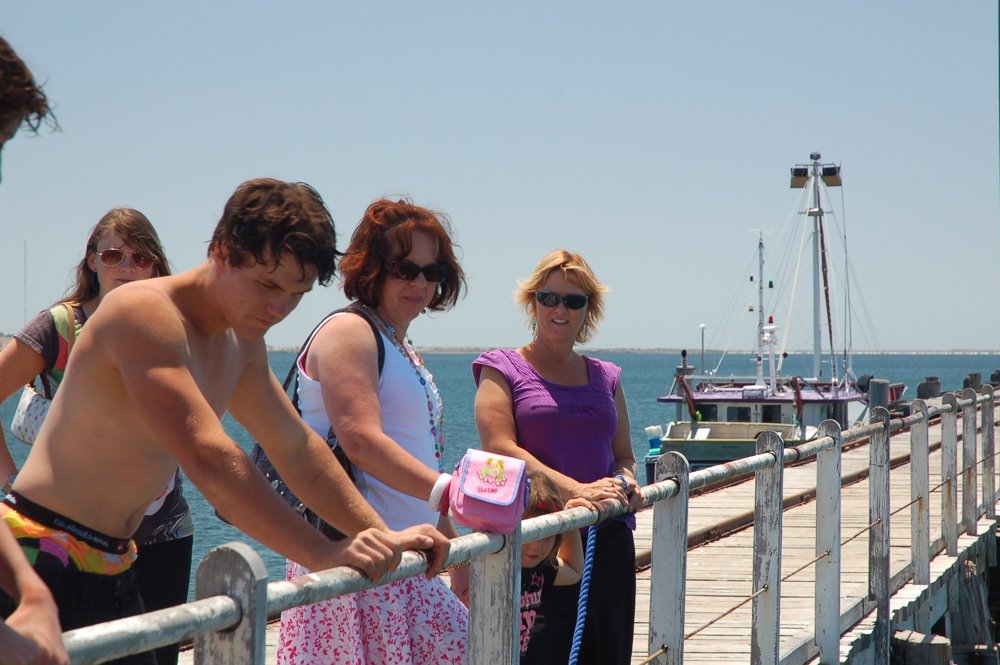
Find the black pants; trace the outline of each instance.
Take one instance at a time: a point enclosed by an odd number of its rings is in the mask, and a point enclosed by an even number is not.
[[[635,551],[632,531],[622,521],[615,521],[598,531],[588,599],[587,613],[578,661],[578,665],[629,665],[631,658],[634,628],[636,583],[635,578]],[[578,585],[554,587],[545,602],[553,630],[572,637],[580,586]],[[565,650],[561,650],[552,662],[567,663],[571,646],[567,643]]]
[[[131,569],[117,575],[106,575],[82,572],[70,564],[65,566],[57,557],[39,551],[33,567],[50,589],[57,605],[61,627],[65,631],[142,613],[143,607],[135,577],[135,572]],[[153,652],[147,652],[108,662],[114,665],[156,665]],[[0,616],[7,617],[16,609],[17,604],[6,594],[0,591]]]
[[[193,535],[161,543],[140,545],[138,552],[138,557],[133,567],[137,578],[141,599],[147,612],[175,606],[187,602],[192,560]],[[155,650],[157,665],[176,665],[178,658],[179,644],[173,644]]]

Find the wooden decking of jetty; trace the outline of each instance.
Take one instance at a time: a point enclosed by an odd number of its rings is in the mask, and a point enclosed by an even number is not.
[[[752,594],[753,529],[746,528],[688,551],[685,617],[685,634],[697,633],[685,640],[684,663],[750,662],[751,604],[747,604],[720,619],[721,614],[738,605]],[[808,564],[815,558],[815,503],[808,501],[784,511],[782,538],[782,577],[803,568],[781,584],[780,654],[783,659],[812,641],[814,621],[814,568]],[[842,477],[865,477],[842,488],[841,541],[860,535],[844,545],[841,554],[841,569],[844,582],[841,595],[841,610],[868,594],[868,481],[869,449],[865,445],[843,452]],[[689,533],[708,528],[734,515],[754,510],[754,484],[752,480],[690,498],[689,509]],[[906,431],[890,438],[890,457],[898,463],[890,473],[890,511],[910,503],[910,464],[900,462],[910,451],[910,436]],[[890,518],[890,577],[901,575],[910,564],[910,509],[904,508]],[[638,597],[632,663],[641,663],[647,658],[648,612],[650,587],[648,570],[638,573]],[[785,468],[783,493],[786,498],[810,493],[816,485],[815,462]],[[650,546],[652,517],[650,510],[639,514],[636,542],[637,552]],[[941,505],[940,491],[931,496],[932,541],[940,531]],[[940,448],[929,456],[931,485],[936,485],[941,473]],[[928,436],[931,448],[940,442],[940,425],[930,425]]]
[[[692,548],[688,554],[685,617],[684,663],[751,662],[751,603],[725,614],[745,601],[752,592],[753,528],[743,528]],[[780,651],[782,660],[808,662],[804,645],[812,643],[814,620],[814,568],[809,563],[815,559],[815,504],[808,499],[816,483],[815,462],[785,467],[783,493],[785,497],[808,497],[784,511],[782,538],[782,578],[797,571],[781,584]],[[842,586],[841,611],[867,595],[868,539],[868,447],[864,445],[843,452],[841,468],[843,477],[851,479],[842,489],[841,537],[844,543],[841,554]],[[905,431],[892,437],[889,450],[894,463],[890,476],[891,491],[890,510],[900,510],[891,516],[890,547],[890,577],[902,577],[910,563],[910,509],[905,507],[910,501],[910,465],[902,459],[910,452],[910,436]],[[754,508],[754,484],[753,479],[692,497],[689,504],[689,534],[710,529]],[[638,574],[637,608],[632,663],[646,661],[650,584],[650,573],[646,569]],[[652,510],[640,512],[635,536],[637,553],[650,550],[652,539]],[[931,541],[940,536],[941,504],[940,492],[934,492],[931,501]],[[274,663],[278,629],[276,622],[267,628],[267,663]],[[930,453],[930,485],[935,486],[940,475],[941,450]],[[941,441],[940,425],[930,425],[929,442],[932,448]],[[182,652],[180,663],[193,663],[192,651]]]

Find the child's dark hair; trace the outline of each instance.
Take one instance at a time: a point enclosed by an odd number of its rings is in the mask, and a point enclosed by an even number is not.
[[[528,505],[524,514],[524,518],[536,517],[562,511],[564,507],[564,503],[555,484],[545,473],[537,471],[529,473],[530,487]],[[555,536],[552,549],[544,562],[553,562],[561,544],[564,535],[560,533]]]

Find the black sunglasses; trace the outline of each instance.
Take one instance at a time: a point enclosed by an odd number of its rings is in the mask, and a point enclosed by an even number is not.
[[[390,263],[388,267],[390,276],[394,278],[406,281],[414,281],[421,274],[423,274],[427,282],[436,283],[444,281],[448,276],[450,271],[448,265],[443,263],[434,263],[424,266],[420,266],[408,260],[398,260]]]
[[[535,295],[537,302],[546,307],[556,307],[561,303],[571,310],[577,310],[586,306],[589,300],[589,296],[584,294],[575,294],[561,295],[553,292],[543,291],[537,291]]]
[[[120,266],[124,261],[126,257],[129,257],[134,267],[141,270],[147,269],[157,261],[153,258],[144,254],[136,252],[129,253],[119,248],[110,248],[96,253],[105,267],[114,268]]]

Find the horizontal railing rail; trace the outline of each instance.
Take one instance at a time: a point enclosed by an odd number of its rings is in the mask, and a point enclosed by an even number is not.
[[[869,536],[869,595],[853,613],[875,611],[875,663],[889,663],[889,510],[890,434],[909,427],[911,472],[911,532],[912,580],[919,585],[930,582],[930,559],[941,551],[956,556],[959,531],[975,536],[979,517],[996,518],[994,390],[987,384],[979,394],[968,388],[959,395],[946,394],[939,405],[929,406],[922,400],[913,400],[910,415],[892,420],[884,407],[873,410],[870,422],[842,431],[833,420],[821,424],[818,438],[787,449],[776,432],[766,432],[758,438],[756,455],[690,473],[685,457],[667,452],[656,461],[656,482],[641,488],[645,506],[653,506],[653,538],[648,648],[649,662],[682,664],[685,639],[704,627],[684,633],[689,492],[719,481],[755,476],[753,592],[741,604],[752,603],[751,652],[752,663],[779,663],[781,545],[784,465],[816,458],[816,557],[809,565],[815,566],[815,645],[804,650],[802,659],[818,655],[822,662],[837,662],[843,610],[840,606],[841,493],[840,456],[845,443],[869,439],[869,524],[861,531]],[[196,602],[71,631],[63,635],[74,665],[98,663],[193,638],[196,663],[263,664],[266,618],[288,609],[425,573],[428,560],[420,553],[406,552],[399,567],[376,584],[346,566],[267,584],[265,567],[258,554],[245,544],[234,543],[212,550],[200,563],[196,575]],[[471,565],[469,663],[517,664],[521,543],[592,525],[627,511],[625,504],[613,503],[594,513],[583,507],[525,520],[511,535],[474,533],[453,539],[447,565]],[[940,536],[931,540],[928,423],[940,416],[942,469],[939,485],[942,513]],[[959,439],[962,443],[962,467],[957,462]],[[959,482],[962,486],[961,516],[957,499]]]

